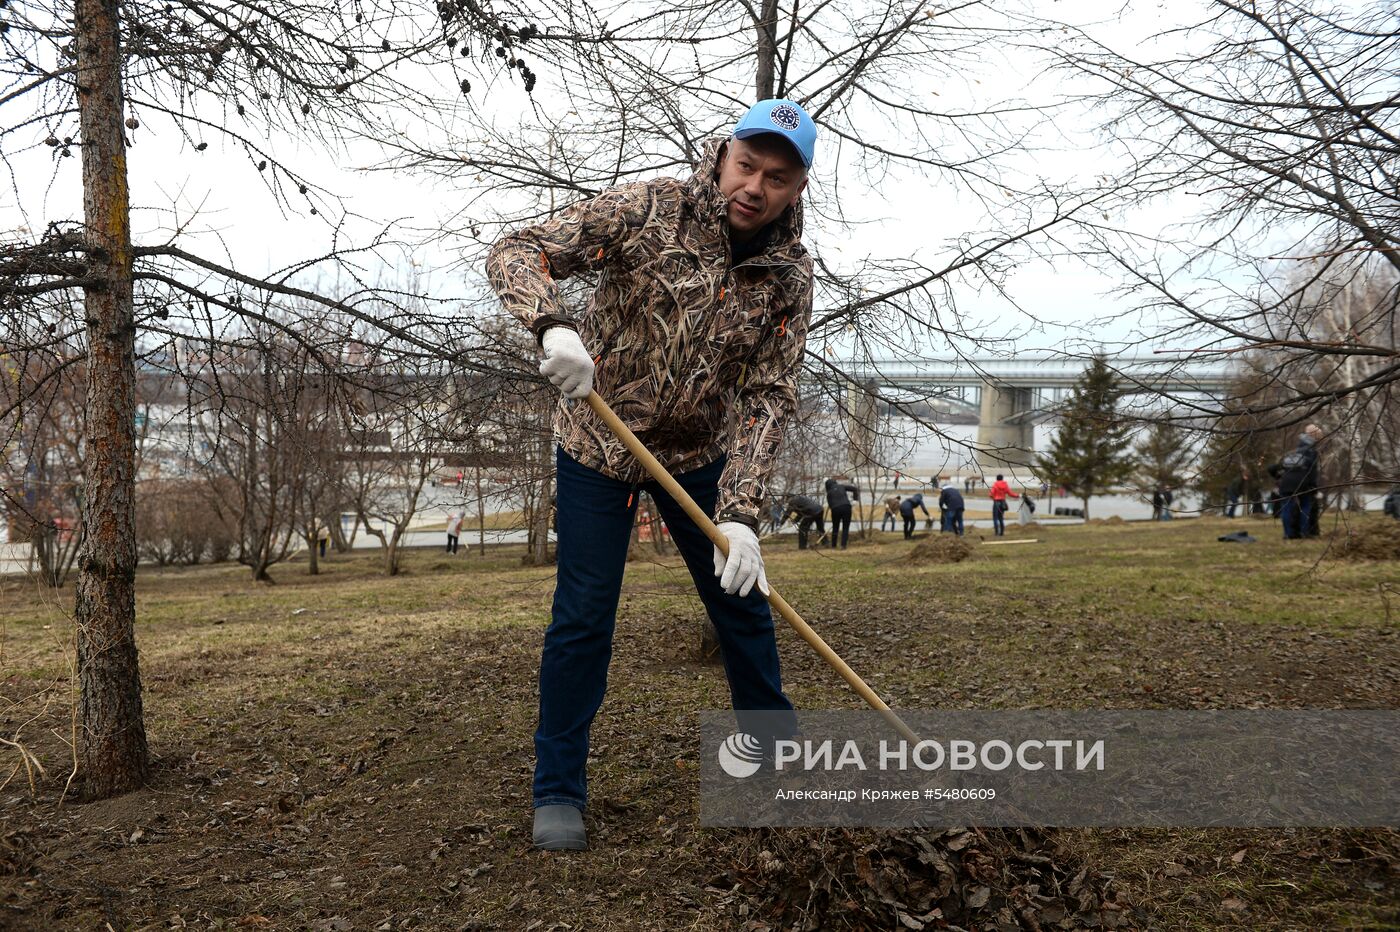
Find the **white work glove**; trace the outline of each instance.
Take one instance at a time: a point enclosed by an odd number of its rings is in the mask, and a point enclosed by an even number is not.
[[[587,397],[592,390],[594,363],[576,332],[568,327],[556,326],[545,330],[541,342],[545,357],[538,369],[554,386],[558,387],[566,398],[578,399]]]
[[[746,597],[756,583],[760,592],[767,597],[769,592],[758,538],[748,526],[737,522],[723,522],[717,525],[718,529],[728,539],[729,551],[727,559],[718,546],[714,547],[714,571],[726,593]]]

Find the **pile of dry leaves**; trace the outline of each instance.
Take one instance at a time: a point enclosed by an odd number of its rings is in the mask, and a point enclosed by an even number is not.
[[[972,556],[973,548],[965,538],[951,534],[935,534],[919,542],[910,552],[906,558],[909,562],[917,564],[945,564],[962,562]]]
[[[710,879],[710,886],[761,896],[764,910],[760,924],[787,930],[843,929],[1038,930],[1110,929],[1141,927],[1147,919],[1116,890],[1110,878],[1077,866],[1041,833],[1030,830],[967,829],[894,831],[831,829],[818,833],[777,830],[739,834],[719,841],[733,845],[729,870]]]
[[[1400,522],[1388,521],[1383,523],[1369,523],[1362,526],[1349,528],[1335,539],[1334,546],[1337,558],[1361,561],[1372,560],[1400,560]]]

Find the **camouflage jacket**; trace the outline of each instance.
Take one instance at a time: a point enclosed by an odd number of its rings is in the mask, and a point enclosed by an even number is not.
[[[575,327],[597,363],[594,388],[669,470],[684,473],[728,456],[719,485],[716,520],[737,520],[757,528],[766,482],[781,443],[784,424],[797,406],[796,382],[812,305],[812,263],[801,243],[802,211],[800,201],[772,223],[765,250],[731,267],[726,203],[714,180],[721,139],[708,142],[701,166],[688,181],[664,178],[620,186],[566,208],[549,221],[508,234],[495,243],[487,261],[488,278],[507,309],[539,336],[552,325]],[[585,404],[560,400],[553,428],[564,450],[581,463],[624,482],[645,482],[644,470]],[[590,271],[598,280],[586,307],[575,320],[564,308],[556,281]]]

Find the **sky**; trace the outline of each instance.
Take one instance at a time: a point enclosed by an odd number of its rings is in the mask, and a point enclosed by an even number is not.
[[[462,207],[468,193],[438,178],[365,170],[380,160],[378,152],[359,144],[335,153],[289,139],[273,139],[278,155],[340,197],[353,215],[344,217],[324,203],[317,216],[277,205],[246,155],[211,136],[208,149],[200,153],[168,127],[151,120],[131,134],[129,164],[135,240],[147,243],[163,241],[176,226],[184,228],[195,251],[231,259],[236,266],[260,274],[330,251],[335,242],[354,241],[396,223],[404,230],[436,227]],[[868,184],[854,175],[851,164],[822,164],[820,143],[810,197],[829,198],[834,169],[841,169],[841,207],[858,225],[845,230],[815,227],[807,237],[837,262],[855,265],[870,257],[906,256],[936,266],[947,257],[947,239],[986,229],[990,218],[982,203],[955,184],[907,170]],[[1023,259],[1006,275],[1004,296],[974,281],[960,282],[954,293],[957,308],[971,327],[998,337],[1015,337],[1006,349],[1079,348],[1131,336],[1128,322],[1094,323],[1127,306],[1112,294],[1116,281],[1074,258],[1061,257],[1052,262]],[[80,158],[58,158],[54,149],[38,144],[9,158],[13,190],[0,190],[0,230],[37,229],[50,221],[80,217]],[[1073,88],[1037,75],[1037,63],[1011,48],[955,82],[927,80],[927,90],[948,107],[1000,100],[1048,101]],[[1088,131],[1082,113],[1051,119],[1016,170],[1068,183],[1097,172],[1111,157]],[[1085,0],[1073,3],[1028,0],[1030,8],[1045,15],[1072,16],[1112,44],[1133,47],[1166,24],[1167,11],[1186,22],[1196,3],[1144,3],[1124,14],[1119,3]],[[448,244],[420,247],[409,256],[427,289],[442,295],[468,295],[481,286],[471,267],[462,268],[458,251]],[[1179,202],[1163,202],[1113,221],[1155,234],[1181,219],[1190,208]],[[483,104],[503,119],[530,118],[519,91],[497,83]],[[570,106],[543,72],[533,102],[545,111]],[[948,347],[934,335],[910,352],[945,356]],[[36,127],[35,144],[46,134]]]

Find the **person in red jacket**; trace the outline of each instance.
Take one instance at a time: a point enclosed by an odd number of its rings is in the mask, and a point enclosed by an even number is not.
[[[1019,494],[1011,490],[1003,475],[998,474],[995,481],[990,488],[989,493],[992,503],[992,513],[995,536],[1004,536],[1005,530],[1004,516],[1008,508],[1007,498],[1019,498]]]

